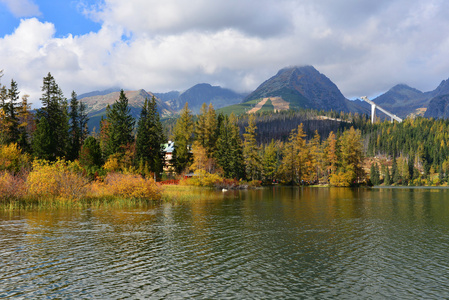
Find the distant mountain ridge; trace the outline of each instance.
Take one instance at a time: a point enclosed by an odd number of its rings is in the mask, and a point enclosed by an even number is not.
[[[245,94],[241,94],[231,90],[217,86],[213,86],[207,83],[201,83],[196,85],[181,93],[174,91],[167,93],[156,93],[155,95],[168,102],[172,108],[179,111],[183,108],[187,101],[190,110],[194,113],[198,113],[203,103],[210,104],[211,102],[215,109],[238,103],[244,98]]]
[[[107,105],[112,105],[115,101],[119,99],[120,93],[118,90],[110,93],[104,94],[104,92],[94,92],[96,96],[87,96],[81,95],[80,100],[87,105],[87,111],[89,118],[88,126],[91,131],[95,127],[98,131],[101,118],[106,115],[106,109]],[[125,91],[125,94],[128,100],[132,116],[137,119],[140,117],[140,112],[146,98],[151,100],[154,95],[142,89],[135,91]],[[159,114],[162,116],[171,116],[176,112],[171,107],[159,99],[155,97]]]
[[[444,95],[449,95],[449,79],[447,80],[443,80],[435,90],[426,92],[421,91],[404,84],[400,84],[395,86],[385,93],[372,100],[381,106],[385,109],[403,118],[404,118],[420,109],[428,109],[424,115],[426,117],[433,117],[438,118],[443,116],[441,115],[442,111],[437,105],[442,105],[442,99],[445,99]],[[439,98],[434,101],[432,100],[435,98]]]
[[[187,102],[194,114],[199,113],[201,105],[211,103],[215,108],[227,113],[233,111],[238,114],[259,111],[270,111],[290,109],[313,109],[327,111],[331,110],[338,111],[370,114],[370,105],[360,100],[351,101],[345,98],[336,85],[327,77],[312,66],[294,66],[281,69],[273,76],[265,81],[249,94],[243,94],[224,88],[206,83],[202,83],[195,85],[183,92],[173,91],[166,93],[152,93],[144,90],[126,91],[133,116],[138,119],[145,98],[151,99],[155,95],[161,117],[165,117],[177,114]],[[398,84],[373,100],[378,105],[403,118],[418,111],[426,117],[449,118],[449,96],[449,79],[442,81],[434,91],[424,92],[404,84]],[[94,126],[98,128],[99,121],[105,114],[106,106],[115,102],[119,96],[119,88],[113,88],[103,91],[95,91],[78,96],[78,98],[87,104],[91,128]]]

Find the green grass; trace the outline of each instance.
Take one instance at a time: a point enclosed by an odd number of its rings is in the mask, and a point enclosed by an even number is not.
[[[271,99],[267,99],[267,101],[266,102],[258,112],[262,113],[263,112],[274,112],[274,107],[271,101]]]
[[[167,185],[163,186],[162,199],[163,201],[170,202],[201,201],[215,199],[221,199],[223,196],[223,194],[215,189],[202,187],[182,185]]]

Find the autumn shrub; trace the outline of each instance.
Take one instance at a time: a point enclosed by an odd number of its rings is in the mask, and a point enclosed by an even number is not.
[[[248,187],[252,188],[261,187],[262,183],[262,181],[258,180],[253,180],[248,182]]]
[[[30,165],[30,158],[28,154],[24,154],[21,150],[16,143],[12,143],[8,145],[0,145],[0,171],[8,171],[16,174],[25,169],[28,169]]]
[[[335,173],[331,174],[330,179],[330,185],[340,187],[347,187],[351,186],[352,180],[354,177],[354,172],[351,170],[345,172],[340,170]]]
[[[28,196],[32,198],[36,198],[48,200],[52,199],[65,200],[78,200],[86,195],[86,191],[87,179],[80,173],[81,167],[75,162],[67,162],[64,160],[58,159],[57,161],[51,162],[44,160],[35,160],[32,165],[32,170],[29,174],[27,180]]]
[[[199,170],[195,171],[194,176],[187,181],[187,183],[195,186],[212,187],[218,182],[222,180],[222,179],[217,173],[213,174],[209,173],[204,170]]]
[[[236,179],[227,179],[225,178],[221,180],[216,182],[214,185],[216,188],[221,189],[238,189],[240,186],[240,181],[239,181]]]
[[[97,195],[121,197],[136,199],[159,200],[161,197],[161,190],[154,180],[151,178],[144,178],[139,175],[116,173],[109,173],[105,178],[103,183],[96,183]]]
[[[18,200],[23,199],[26,194],[26,186],[24,181],[20,176],[14,175],[9,172],[4,171],[0,173],[0,200]]]

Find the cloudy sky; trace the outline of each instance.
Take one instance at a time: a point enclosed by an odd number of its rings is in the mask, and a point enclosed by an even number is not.
[[[443,80],[449,78],[449,1],[441,0],[183,0],[101,0],[0,0],[0,69],[5,70],[1,84],[8,85],[12,77],[17,82],[21,91],[31,95],[31,101],[36,105],[41,94],[42,79],[50,71],[68,98],[74,89],[78,94],[115,87],[161,92],[186,89],[197,83],[205,82],[241,91],[251,91],[283,67],[297,65],[312,65],[332,80],[347,98],[352,99],[365,95],[373,97],[401,82],[424,91],[433,90]]]

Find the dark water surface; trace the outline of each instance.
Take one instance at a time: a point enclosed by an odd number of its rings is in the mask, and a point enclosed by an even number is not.
[[[146,209],[103,209],[0,212],[0,298],[91,299],[182,299],[186,298],[215,299],[231,298],[250,299],[335,299],[449,299],[449,190],[411,189],[268,188],[253,191],[227,192],[215,200],[176,204],[156,204]]]

